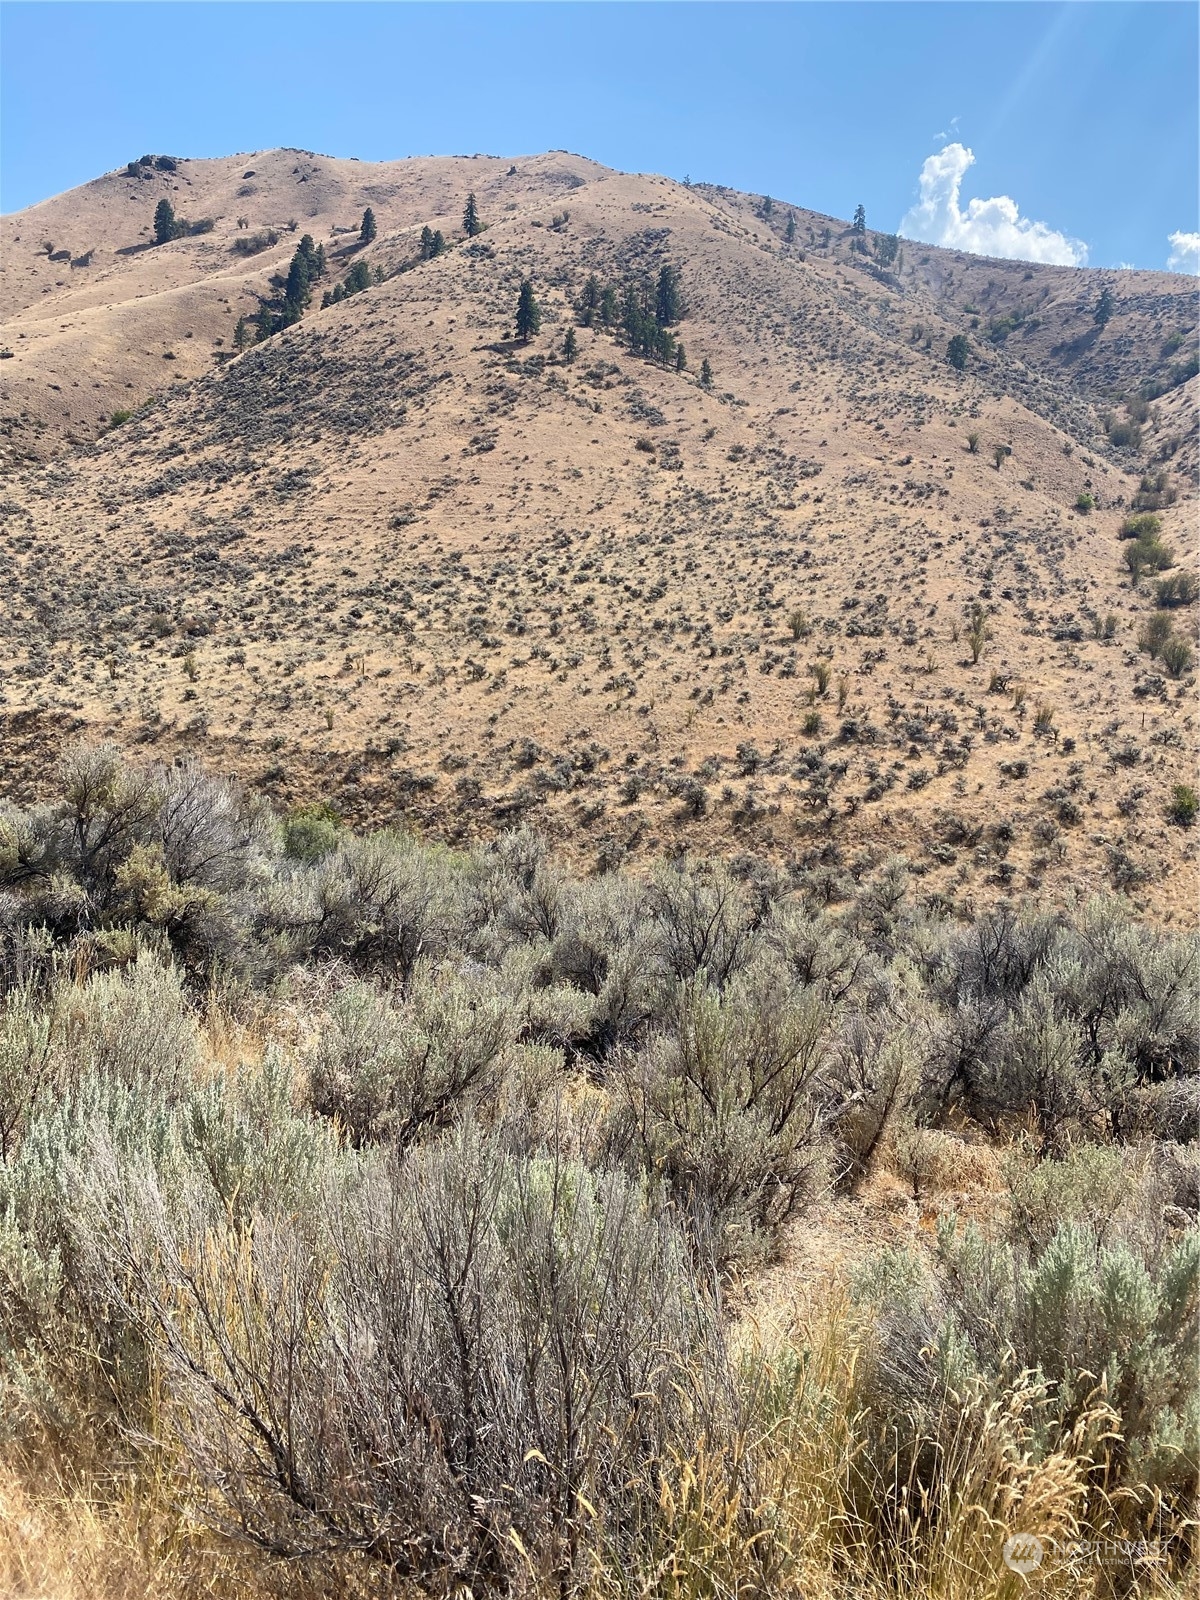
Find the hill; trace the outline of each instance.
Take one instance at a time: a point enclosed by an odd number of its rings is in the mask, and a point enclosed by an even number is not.
[[[1192,902],[1192,846],[1174,790],[1190,782],[1194,730],[1186,643],[1168,672],[1146,624],[1194,635],[1195,601],[1157,608],[1154,576],[1131,585],[1121,530],[1130,515],[1152,515],[1185,567],[1195,492],[1195,283],[1175,275],[1071,270],[989,261],[886,238],[775,200],[612,171],[567,153],[362,163],[278,150],[213,161],[154,158],[4,220],[3,410],[8,450],[0,554],[13,602],[2,620],[5,750],[10,779],[35,794],[64,740],[106,734],[164,755],[192,752],[263,785],[284,805],[322,798],[348,817],[466,840],[528,820],[587,867],[688,850],[767,859],[826,878],[830,898],[894,853],[939,904],[1114,886],[1168,918]],[[585,286],[653,285],[664,266],[679,271],[685,367],[643,359],[617,329],[580,326]],[[323,246],[328,271],[302,320],[234,356],[234,328],[278,304],[289,263],[304,233]],[[518,286],[528,277],[542,306],[541,330],[526,345],[512,336]],[[160,197],[199,232],[153,247],[149,230]],[[319,300],[363,260],[372,286],[325,309]],[[467,240],[459,223],[472,191],[486,231]],[[421,260],[421,229],[443,233],[446,252]],[[967,338],[965,371],[947,363],[948,340]],[[373,243],[357,242],[366,206],[378,220]],[[1104,284],[1113,315],[1094,319]]]

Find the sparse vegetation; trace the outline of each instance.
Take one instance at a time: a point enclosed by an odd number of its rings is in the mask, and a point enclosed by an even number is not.
[[[231,247],[236,254],[247,256],[258,254],[275,246],[279,241],[279,234],[273,228],[252,233],[240,233],[234,240]]]

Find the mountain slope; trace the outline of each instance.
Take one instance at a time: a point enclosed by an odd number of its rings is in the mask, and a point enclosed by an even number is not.
[[[273,274],[285,269],[304,231],[338,249],[353,244],[365,208],[375,211],[381,240],[423,224],[457,229],[466,193],[474,186],[485,208],[566,192],[606,169],[561,152],[514,162],[486,157],[367,163],[280,149],[207,161],[160,157],[173,171],[139,163],[3,219],[0,314],[12,360],[0,369],[0,421],[11,454],[51,455],[63,439],[73,443],[95,437],[113,411],[213,369],[214,359],[230,352],[237,316],[255,312]],[[212,230],[155,247],[152,224],[156,205],[164,197],[190,225],[210,220]],[[247,256],[240,249],[260,239],[265,247]]]
[[[161,179],[108,178],[5,223],[5,234],[102,237],[113,253],[102,282],[13,287],[5,385],[62,362],[82,386],[138,384],[159,326],[187,376],[115,431],[48,464],[14,467],[4,492],[3,572],[15,601],[3,623],[4,709],[13,768],[86,728],[164,753],[198,748],[289,800],[323,798],[362,819],[400,818],[454,839],[530,820],[593,864],[687,848],[739,852],[827,872],[831,896],[869,860],[904,852],[929,893],[948,900],[1115,884],[1171,913],[1191,895],[1191,835],[1165,819],[1172,785],[1187,780],[1193,725],[1188,687],[1136,648],[1154,586],[1129,587],[1118,536],[1151,455],[1167,448],[1164,536],[1186,552],[1195,382],[1173,388],[1144,423],[1140,453],[1110,447],[1097,408],[1154,366],[1173,331],[1195,325],[1195,286],[1154,275],[1121,275],[1114,318],[1073,362],[1064,354],[1098,297],[1097,275],[983,262],[905,244],[890,270],[870,265],[843,224],[799,210],[790,244],[785,206],[765,218],[751,197],[611,172],[568,155],[399,162],[384,169],[278,152],[219,163],[180,163],[190,220],[238,201],[238,185],[259,183],[251,228],[292,220],[284,200],[313,206],[267,255],[230,267],[236,210],[203,236],[120,257],[121,204],[152,214]],[[589,274],[619,289],[667,264],[681,271],[685,371],[642,360],[609,332],[579,327],[577,360],[561,355]],[[306,228],[327,248],[332,282],[362,255],[386,280],[218,365],[237,315],[254,312]],[[966,373],[946,364],[949,335],[1045,289],[1039,328],[1028,315],[996,342],[973,331]],[[518,286],[535,280],[543,329],[526,347],[510,338]],[[426,224],[458,241],[445,255],[417,264],[414,240]],[[469,242],[456,229],[471,188],[488,231]],[[380,234],[365,253],[348,234],[369,203]],[[706,358],[716,377],[710,392],[694,376]]]

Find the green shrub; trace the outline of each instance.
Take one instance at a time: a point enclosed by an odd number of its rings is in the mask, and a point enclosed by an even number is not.
[[[343,823],[337,812],[324,801],[311,804],[293,808],[285,817],[283,823],[283,842],[286,855],[302,862],[313,862],[330,853],[337,846]]]
[[[1172,630],[1171,620],[1159,613],[1147,619],[1139,633],[1138,641],[1139,649],[1147,653],[1154,659],[1160,654],[1167,640],[1171,636]]]
[[[1105,426],[1109,440],[1115,447],[1128,449],[1135,452],[1141,449],[1143,435],[1141,428],[1135,420],[1112,417]]]
[[[1174,563],[1174,553],[1170,548],[1156,539],[1148,540],[1140,538],[1125,546],[1125,561],[1135,584],[1139,581],[1141,574],[1146,571],[1155,572],[1170,568]]]
[[[624,1105],[613,1136],[620,1143],[630,1142],[646,1171],[661,1178],[677,1204],[689,1214],[720,1262],[747,1261],[768,1250],[779,1227],[820,1193],[828,1179],[830,1151],[818,1135],[814,1096],[824,1057],[823,1035],[831,1017],[828,1006],[815,995],[772,990],[771,1004],[764,1004],[771,979],[765,971],[736,977],[722,996],[697,979],[679,985],[671,1003],[665,1031],[653,1047],[639,1054],[623,1075]]]
[[[1169,608],[1193,604],[1200,595],[1200,584],[1194,574],[1186,571],[1180,571],[1158,581],[1156,585],[1155,598],[1157,606]]]
[[[1182,827],[1189,827],[1193,825],[1197,812],[1200,807],[1200,801],[1194,788],[1184,784],[1178,784],[1173,787],[1167,810],[1171,821]]]
[[[279,234],[273,229],[257,231],[252,234],[239,234],[233,241],[231,248],[237,254],[248,256],[260,253],[275,246],[279,240]]]
[[[1161,649],[1161,658],[1165,667],[1173,678],[1178,678],[1193,668],[1195,659],[1193,650],[1189,642],[1180,635],[1172,634],[1164,642]]]
[[[975,1392],[998,1404],[1024,1368],[1040,1391],[1036,1454],[1083,1445],[1093,1460],[1097,1480],[1110,1493],[1130,1484],[1150,1485],[1170,1503],[1183,1505],[1197,1470],[1196,1442],[1200,1403],[1190,1378],[1200,1347],[1200,1229],[1160,1240],[1111,1224],[1116,1200],[1106,1177],[1100,1190],[1085,1186],[1082,1205],[1099,1203],[1104,1231],[1099,1236],[1087,1222],[1050,1222],[1049,1238],[1015,1229],[997,1240],[949,1215],[939,1222],[937,1264],[930,1276],[914,1258],[878,1262],[858,1276],[858,1294],[876,1316],[881,1344],[871,1392],[872,1405],[913,1442],[941,1434],[949,1418],[968,1410]],[[1039,1205],[1052,1212],[1056,1189],[1069,1211],[1072,1179],[1053,1163],[1038,1177],[1045,1194]]]

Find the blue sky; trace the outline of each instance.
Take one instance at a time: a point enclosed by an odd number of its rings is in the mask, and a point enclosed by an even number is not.
[[[11,212],[150,151],[200,157],[284,145],[367,159],[480,151],[513,155],[562,146],[620,168],[721,182],[847,218],[861,200],[871,226],[973,248],[1104,266],[1164,267],[1177,234],[1176,265],[1188,265],[1198,210],[1197,9],[1192,3],[1016,4],[288,4],[2,4],[0,11],[0,206]]]

